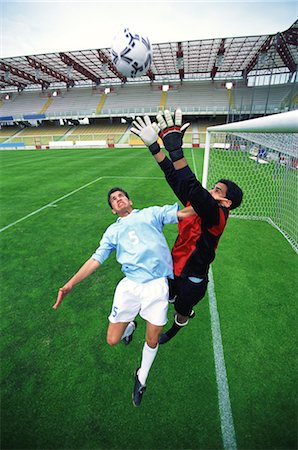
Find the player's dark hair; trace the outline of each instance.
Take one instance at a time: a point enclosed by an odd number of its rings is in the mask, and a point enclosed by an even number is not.
[[[110,203],[110,198],[111,194],[117,191],[119,191],[123,193],[129,200],[130,198],[127,192],[121,188],[119,187],[115,187],[111,189],[110,188],[110,192],[109,190],[107,197],[108,197],[108,202],[110,207],[112,208],[111,201]]]
[[[225,184],[227,188],[226,198],[232,201],[232,203],[229,209],[231,210],[237,208],[241,204],[243,197],[243,193],[241,189],[237,184],[230,180],[224,179],[220,179],[218,182]]]

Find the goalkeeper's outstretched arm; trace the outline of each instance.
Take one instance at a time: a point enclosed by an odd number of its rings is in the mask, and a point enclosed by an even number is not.
[[[133,126],[130,131],[139,137],[147,147],[164,173],[168,183],[179,200],[184,204],[185,206],[188,200],[187,196],[181,188],[181,184],[177,175],[176,169],[180,167],[185,167],[187,164],[185,159],[182,165],[180,160],[174,163],[168,159],[160,147],[158,141],[160,130],[159,126],[155,123],[151,123],[150,117],[146,116],[144,118],[138,117],[132,123]]]

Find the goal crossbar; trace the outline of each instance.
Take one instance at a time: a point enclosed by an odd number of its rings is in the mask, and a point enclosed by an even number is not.
[[[298,110],[294,110],[283,113],[276,114],[268,116],[236,122],[228,124],[213,126],[207,128],[207,132],[218,131],[235,132],[239,132],[274,133],[298,133]]]

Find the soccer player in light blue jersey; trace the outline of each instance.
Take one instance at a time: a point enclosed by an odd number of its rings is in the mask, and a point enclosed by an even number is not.
[[[135,374],[135,382],[132,397],[135,406],[139,406],[146,387],[146,380],[158,350],[158,339],[163,327],[167,321],[168,297],[168,278],[173,278],[173,269],[171,253],[163,233],[164,224],[174,224],[194,213],[192,207],[179,210],[179,204],[149,207],[141,210],[133,209],[129,195],[122,188],[116,187],[108,192],[108,201],[113,213],[118,216],[116,222],[109,226],[103,235],[98,248],[73,277],[59,290],[57,300],[53,308],[57,309],[63,299],[73,288],[77,284],[89,276],[102,265],[112,252],[116,251],[116,259],[121,265],[125,276],[118,284],[115,291],[113,303],[109,319],[109,324],[107,334],[107,343],[112,346],[122,341],[127,344],[131,342],[133,333],[136,327],[135,317],[139,314],[146,322],[146,337],[142,353],[141,363]]]

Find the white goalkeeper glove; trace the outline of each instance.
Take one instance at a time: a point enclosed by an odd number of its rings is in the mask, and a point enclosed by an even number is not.
[[[181,109],[176,109],[174,116],[174,121],[169,110],[165,110],[164,113],[160,112],[157,116],[157,122],[160,129],[159,135],[163,142],[166,149],[169,153],[170,158],[174,162],[184,157],[182,148],[183,142],[183,137],[186,130],[190,125],[190,123],[187,123],[182,126],[182,113]]]
[[[160,147],[157,141],[158,139],[158,134],[160,130],[156,123],[151,123],[149,116],[144,116],[144,121],[141,117],[137,117],[136,120],[132,122],[133,126],[130,131],[140,137],[144,143],[149,149],[153,156],[160,151]]]

